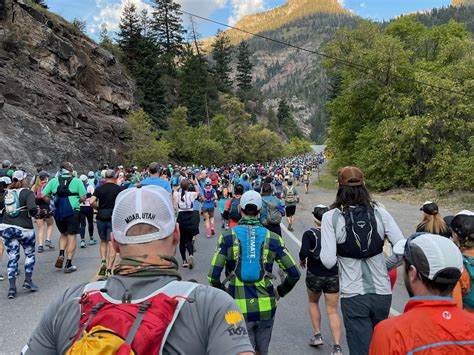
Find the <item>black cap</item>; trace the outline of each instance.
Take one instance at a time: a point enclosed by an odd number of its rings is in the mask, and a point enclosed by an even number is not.
[[[323,214],[329,211],[329,209],[327,206],[323,205],[318,205],[315,207],[314,208],[312,213],[316,220],[320,222],[321,222]]]
[[[435,215],[439,213],[439,209],[437,204],[433,202],[430,201],[426,201],[422,206],[420,209],[420,210],[429,215]]]
[[[466,210],[457,214],[451,221],[450,225],[453,231],[463,239],[469,239],[474,240],[474,213]]]

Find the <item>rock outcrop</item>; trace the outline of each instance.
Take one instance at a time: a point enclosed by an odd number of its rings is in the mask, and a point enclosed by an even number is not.
[[[124,150],[123,139],[125,135],[124,127],[127,111],[134,107],[134,82],[126,74],[123,67],[117,63],[113,55],[99,46],[61,18],[23,0],[0,0],[0,159],[8,159],[31,170],[38,165],[53,171],[63,159],[71,160],[81,170],[94,168],[102,162],[117,162]]]

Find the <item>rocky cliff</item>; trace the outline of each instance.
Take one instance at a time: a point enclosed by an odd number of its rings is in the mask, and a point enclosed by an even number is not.
[[[117,62],[112,54],[103,49],[61,18],[26,0],[0,0],[0,159],[9,159],[17,165],[31,169],[39,165],[49,170],[54,170],[62,159],[71,160],[80,170],[94,168],[101,162],[116,162],[123,151],[124,125],[127,111],[134,106],[134,84]]]

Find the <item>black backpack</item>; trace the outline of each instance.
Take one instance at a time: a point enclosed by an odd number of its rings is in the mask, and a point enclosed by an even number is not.
[[[310,249],[311,255],[313,259],[318,260],[320,259],[321,249],[321,231],[317,229],[312,228],[308,230],[314,235],[315,241],[315,247],[312,249]]]
[[[375,216],[376,211],[372,208],[368,208],[363,206],[351,207],[344,210],[342,214],[345,220],[346,239],[344,243],[337,245],[337,254],[339,256],[357,259],[364,259],[372,257],[383,252],[384,241],[379,234],[377,230],[377,222]],[[333,216],[333,225],[336,230],[337,219],[339,215],[337,209]]]
[[[73,178],[66,178],[58,177],[58,186],[55,195],[54,206],[55,204],[54,216],[56,219],[61,221],[73,215],[74,211],[71,205],[69,200],[69,196],[78,196],[78,193],[71,193],[69,190],[69,186]]]
[[[239,221],[241,218],[241,214],[240,216],[238,205],[239,207],[240,202],[240,198],[238,198],[234,197],[231,201],[229,209],[229,219],[233,220],[234,221]]]

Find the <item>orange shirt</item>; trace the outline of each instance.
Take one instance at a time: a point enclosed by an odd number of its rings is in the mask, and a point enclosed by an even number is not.
[[[238,225],[238,221],[233,220],[229,218],[229,229],[230,229]],[[230,207],[232,200],[233,199],[229,199],[226,203],[225,208],[224,206],[224,211],[230,212]],[[239,198],[242,196],[235,196],[235,198]]]
[[[375,328],[370,349],[370,355],[395,355],[399,354],[430,355],[452,354],[460,355],[474,354],[474,314],[458,309],[451,299],[446,297],[426,296],[428,297],[413,297],[406,305],[404,314],[380,322]]]

